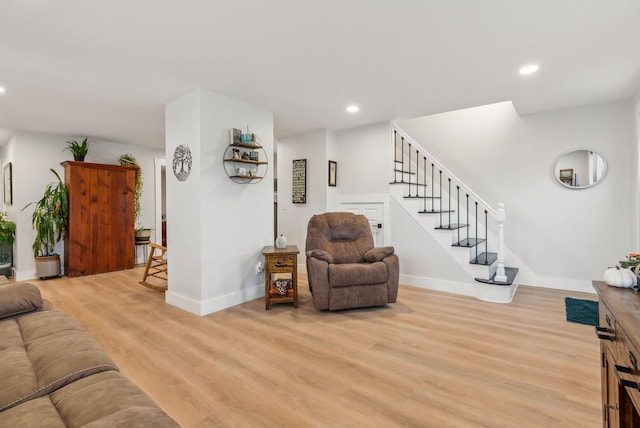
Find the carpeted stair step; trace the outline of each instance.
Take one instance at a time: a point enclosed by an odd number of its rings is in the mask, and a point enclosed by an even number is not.
[[[509,267],[505,267],[505,272],[507,279],[505,282],[494,281],[495,273],[490,279],[476,278],[475,277],[475,281],[480,282],[486,284],[490,284],[508,286],[513,284],[519,270],[518,268]]]

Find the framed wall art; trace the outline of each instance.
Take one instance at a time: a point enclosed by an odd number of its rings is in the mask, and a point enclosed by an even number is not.
[[[328,186],[335,187],[336,187],[337,183],[337,162],[333,161],[328,161]]]
[[[302,204],[306,203],[306,159],[300,159],[296,160],[293,160],[292,177],[292,202],[296,204]]]
[[[4,204],[8,205],[12,205],[12,163],[10,162],[5,164],[3,168],[3,172],[4,194]]]

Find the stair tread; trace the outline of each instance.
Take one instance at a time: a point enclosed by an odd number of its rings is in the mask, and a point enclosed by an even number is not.
[[[405,174],[409,174],[413,175],[417,174],[415,172],[407,171],[399,169],[395,169],[392,171]]]
[[[499,282],[494,280],[495,274],[489,279],[475,278],[475,281],[487,284],[502,285],[507,286],[512,285],[517,275],[519,268],[511,267],[505,267],[505,274],[508,280],[504,282]]]
[[[494,263],[497,259],[497,253],[490,253],[492,252],[486,253],[486,252],[478,255],[477,257],[470,261],[470,264],[485,265],[490,265]]]
[[[469,239],[464,239],[453,244],[451,245],[454,247],[473,247],[485,241],[485,239],[481,238],[467,238]]]
[[[441,197],[437,196],[403,196],[404,199],[441,199]]]
[[[467,224],[462,224],[454,223],[453,224],[438,226],[434,228],[437,230],[455,230],[470,226]]]
[[[453,210],[422,210],[417,212],[420,214],[434,214],[447,213],[451,213],[456,212]]]

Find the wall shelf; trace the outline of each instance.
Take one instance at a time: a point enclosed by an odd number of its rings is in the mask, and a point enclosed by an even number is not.
[[[241,184],[252,184],[261,181],[266,175],[268,168],[268,161],[266,153],[263,147],[255,142],[246,143],[238,143],[232,142],[226,147],[223,157],[223,163],[226,174],[233,182]]]

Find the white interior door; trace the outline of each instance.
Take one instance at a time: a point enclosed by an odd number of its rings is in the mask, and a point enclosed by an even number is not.
[[[383,221],[384,213],[384,203],[345,203],[341,205],[341,210],[352,213],[364,215],[369,221],[376,246],[383,246],[384,238],[383,233],[384,219]]]

